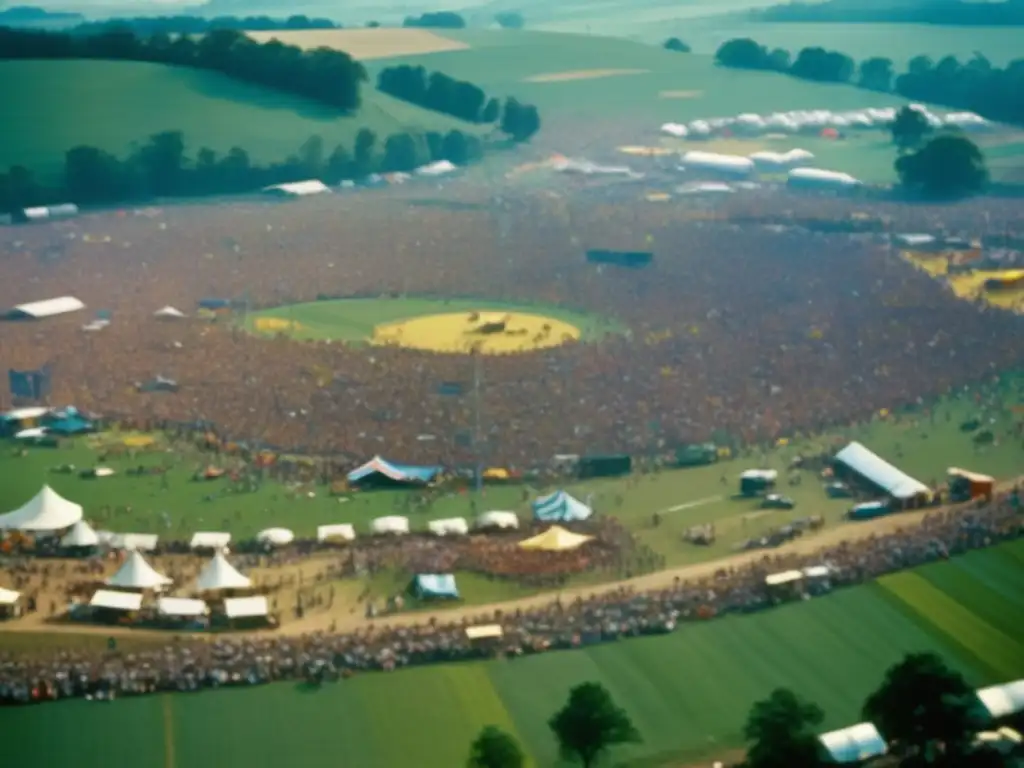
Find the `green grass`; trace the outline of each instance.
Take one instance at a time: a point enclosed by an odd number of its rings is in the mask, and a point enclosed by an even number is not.
[[[315,302],[273,308],[251,313],[248,319],[251,328],[258,318],[280,318],[298,323],[302,328],[287,334],[296,339],[329,339],[360,342],[369,339],[376,325],[427,315],[459,312],[490,311],[536,313],[567,322],[580,328],[583,340],[596,340],[609,333],[621,332],[622,326],[612,320],[548,305],[525,305],[467,299],[432,299],[404,298],[400,299],[351,299]]]
[[[391,98],[368,87],[363,87],[363,105],[355,116],[345,116],[332,109],[301,98],[237,81],[212,72],[146,63],[103,61],[0,61],[0,96],[5,104],[3,140],[0,144],[0,169],[20,163],[48,180],[61,172],[65,151],[80,145],[92,145],[121,157],[156,132],[183,130],[191,158],[203,146],[223,153],[236,146],[245,149],[255,163],[278,162],[295,153],[310,136],[321,135],[329,151],[340,142],[351,149],[356,132],[364,126],[376,131],[382,144],[388,134],[404,131],[448,130],[455,127],[474,131],[472,126]]]
[[[1003,629],[1021,605],[999,587],[1024,579],[1024,541],[918,569],[908,577],[929,583],[947,607],[972,625],[971,636],[982,640],[971,648],[964,644],[960,628],[934,612],[935,598],[913,589],[895,597],[888,584],[863,586],[755,615],[686,626],[673,634],[521,659],[412,669],[390,674],[366,674],[312,693],[288,683],[258,689],[125,700],[109,706],[74,702],[6,712],[0,730],[17,738],[5,738],[5,755],[15,764],[117,768],[137,765],[200,768],[228,763],[260,766],[285,763],[301,768],[348,766],[408,767],[445,768],[462,764],[469,742],[483,725],[497,724],[521,740],[535,766],[556,766],[558,753],[545,721],[563,702],[571,685],[590,680],[601,681],[627,710],[643,737],[643,744],[614,752],[617,761],[656,757],[695,761],[741,745],[742,720],[751,704],[782,685],[818,703],[827,712],[822,731],[859,722],[861,705],[887,669],[907,652],[936,651],[978,687],[1024,676],[1024,654],[1008,653],[1016,639],[998,632],[1000,624],[991,615],[1006,612]],[[1002,660],[998,665],[976,652],[994,653]],[[968,577],[983,570],[992,583]]]

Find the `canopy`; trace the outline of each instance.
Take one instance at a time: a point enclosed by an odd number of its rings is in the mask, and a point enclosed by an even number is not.
[[[428,522],[428,529],[437,536],[454,535],[466,535],[469,531],[468,523],[465,518],[459,517],[454,518],[444,519]]]
[[[194,599],[170,597],[160,597],[157,602],[157,610],[161,615],[170,616],[191,617],[202,616],[209,613],[209,609],[207,605],[204,601],[198,599]]]
[[[196,587],[198,591],[210,591],[226,589],[237,589],[246,588],[251,585],[251,580],[240,573],[226,558],[222,552],[218,552],[204,567],[197,578]]]
[[[330,524],[317,527],[317,540],[321,542],[333,540],[339,540],[350,541],[354,540],[356,536],[354,526],[350,524]]]
[[[296,536],[291,530],[284,528],[276,527],[274,528],[269,528],[259,532],[255,537],[259,542],[276,546],[284,546],[292,542]]]
[[[247,618],[264,617],[268,615],[269,611],[268,599],[264,596],[253,596],[249,597],[224,599],[224,608],[226,616],[231,619],[240,618]]]
[[[112,549],[127,550],[150,551],[155,550],[160,537],[156,534],[150,534],[128,533],[120,534],[107,531],[99,531],[97,534],[101,542]]]
[[[903,472],[874,453],[855,440],[836,454],[835,461],[843,465],[895,498],[900,499],[909,499],[930,492],[927,486]]]
[[[549,495],[536,499],[532,505],[533,512],[536,519],[544,521],[575,521],[588,519],[593,513],[592,509],[563,490],[559,490]]]
[[[90,601],[90,606],[100,608],[105,608],[114,610],[131,611],[136,611],[141,608],[143,596],[138,593],[130,593],[107,590],[98,590],[93,596]]]
[[[14,529],[26,531],[54,531],[70,527],[81,520],[83,515],[81,506],[63,498],[48,486],[44,485],[40,492],[23,506],[0,517],[0,529]]]
[[[476,528],[486,528],[517,529],[519,526],[519,520],[518,516],[515,512],[507,511],[488,511],[479,516],[476,521]]]
[[[190,548],[195,549],[208,549],[221,550],[228,546],[231,539],[231,534],[226,532],[197,532],[193,536],[190,542]]]
[[[454,575],[450,574],[419,574],[413,579],[412,590],[418,598],[458,598],[458,592]]]
[[[825,733],[818,738],[833,761],[837,763],[856,763],[885,754],[887,750],[885,742],[877,729],[872,723],[864,722],[847,728]]]
[[[373,533],[382,534],[408,534],[410,529],[408,518],[400,516],[384,516],[386,517],[377,518],[372,521],[371,526]]]
[[[172,583],[171,579],[156,571],[144,558],[138,551],[132,551],[125,562],[112,577],[106,581],[106,585],[129,589],[154,589],[163,587]]]
[[[432,481],[441,471],[441,466],[418,466],[397,464],[388,461],[379,456],[374,458],[348,474],[347,479],[350,484],[365,483],[404,484],[426,484]]]
[[[979,699],[992,718],[999,719],[1020,712],[1024,709],[1024,678],[1016,681],[1001,685],[996,685],[981,689],[976,692]]]
[[[768,575],[765,578],[765,583],[770,586],[775,586],[795,582],[801,580],[804,575],[802,571],[796,569]]]
[[[552,526],[542,533],[538,535],[520,542],[519,547],[526,550],[565,551],[575,549],[594,538],[588,535],[577,534],[557,525]]]
[[[79,520],[62,539],[60,543],[62,547],[90,547],[97,546],[100,542],[100,538],[94,529],[84,520]]]

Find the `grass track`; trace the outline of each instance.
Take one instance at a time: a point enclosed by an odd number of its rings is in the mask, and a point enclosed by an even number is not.
[[[782,684],[817,702],[827,712],[823,730],[858,722],[861,703],[880,680],[884,670],[908,651],[937,651],[976,687],[1024,676],[1024,653],[1012,653],[992,615],[999,593],[979,580],[957,581],[964,569],[988,569],[990,578],[1012,583],[1023,577],[1024,565],[1010,555],[1024,550],[1019,543],[930,566],[898,579],[904,584],[896,598],[890,579],[759,614],[688,626],[673,634],[507,661],[410,669],[391,674],[368,674],[312,693],[290,683],[254,689],[122,701],[110,706],[76,702],[6,711],[0,723],[0,735],[18,733],[18,738],[4,741],[11,763],[46,768],[74,764],[83,768],[124,768],[166,765],[166,728],[173,729],[175,764],[195,768],[234,764],[312,768],[374,766],[404,768],[412,756],[421,768],[450,768],[463,762],[468,744],[482,726],[493,723],[518,734],[537,768],[556,765],[556,748],[545,723],[574,684],[591,679],[602,682],[629,711],[645,742],[615,753],[620,760],[666,755],[695,760],[739,745],[742,720],[749,705]],[[968,646],[995,659],[999,669],[968,652]],[[955,619],[955,627],[934,620],[936,609]],[[955,639],[963,632],[970,639],[966,646]],[[958,584],[950,594],[942,584]]]

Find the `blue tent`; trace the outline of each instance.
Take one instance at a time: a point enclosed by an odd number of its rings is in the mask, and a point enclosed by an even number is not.
[[[422,485],[428,484],[441,472],[442,468],[438,466],[417,466],[397,464],[388,461],[376,455],[373,459],[349,473],[346,478],[350,484],[385,485],[401,485],[405,484]]]
[[[531,504],[535,519],[547,522],[567,522],[585,520],[592,516],[593,510],[588,506],[563,490],[559,490],[549,495],[537,499]]]
[[[45,426],[49,432],[61,435],[70,435],[83,434],[94,430],[93,424],[89,421],[77,415],[67,415],[65,417],[49,423]]]
[[[432,598],[437,599],[457,599],[459,596],[454,575],[448,574],[419,574],[413,580],[411,587],[413,593],[417,598],[426,599]]]

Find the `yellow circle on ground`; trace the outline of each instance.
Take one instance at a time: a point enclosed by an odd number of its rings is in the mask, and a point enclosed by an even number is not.
[[[448,353],[470,353],[474,350],[483,354],[514,354],[554,347],[579,340],[581,333],[580,329],[566,322],[546,316],[516,312],[482,311],[439,314],[423,316],[382,324],[375,327],[371,341],[374,345],[402,347]]]

